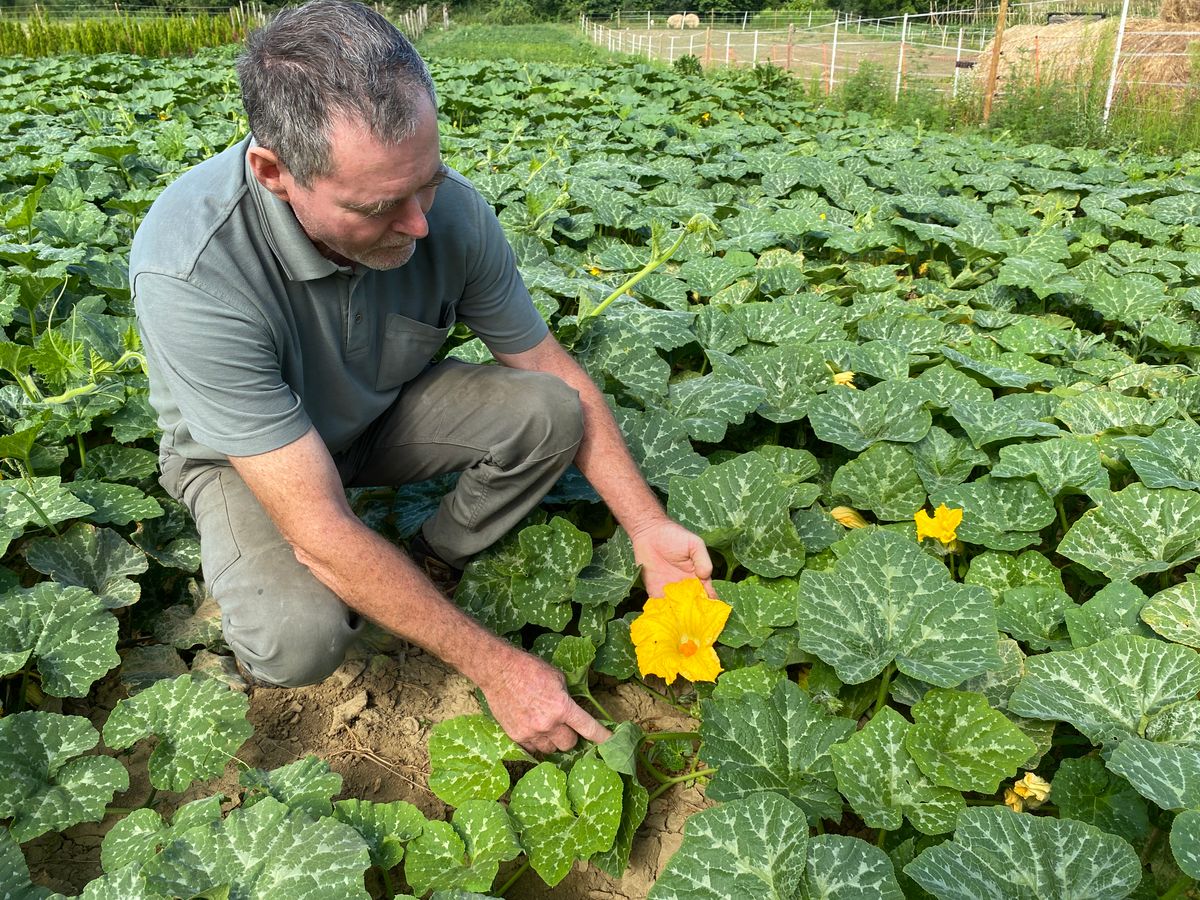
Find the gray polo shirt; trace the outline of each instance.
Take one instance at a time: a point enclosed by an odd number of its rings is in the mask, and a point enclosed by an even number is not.
[[[394,402],[402,387],[425,368],[457,321],[465,323],[495,352],[518,353],[536,346],[549,330],[531,302],[494,211],[465,178],[453,172],[439,188],[428,218],[429,231],[405,266],[389,271],[342,267],[320,255],[287,205],[258,184],[246,162],[250,137],[183,174],[158,197],[136,234],[131,253],[130,282],[150,373],[150,399],[163,432],[162,450],[196,460],[260,454],[289,444],[314,426],[332,453],[342,451]]]

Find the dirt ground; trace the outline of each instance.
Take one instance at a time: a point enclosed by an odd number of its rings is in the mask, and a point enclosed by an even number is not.
[[[336,799],[356,798],[382,802],[406,799],[431,817],[445,817],[450,810],[426,788],[429,769],[427,744],[431,728],[444,719],[479,711],[472,683],[425,652],[363,644],[332,677],[320,685],[299,689],[257,689],[250,692],[249,718],[256,731],[237,754],[241,764],[271,770],[314,753],[343,777],[343,789]],[[699,789],[688,785],[677,787],[652,803],[634,846],[629,870],[617,881],[592,867],[577,864],[564,881],[551,890],[529,871],[506,895],[517,900],[641,900],[682,840],[683,825],[688,816],[708,805]],[[24,848],[35,882],[70,895],[77,894],[87,882],[101,874],[99,859],[101,839],[118,818],[111,816],[100,823],[88,823],[29,842]],[[600,686],[596,696],[618,720],[633,719],[648,731],[696,728],[696,723],[632,684]],[[145,765],[150,749],[143,741],[123,760],[130,771],[130,790],[114,798],[113,806],[134,808],[144,802],[150,790]],[[166,815],[181,803],[218,792],[237,797],[239,765],[233,761],[219,780],[196,785],[182,795],[170,795],[158,810]],[[125,691],[114,683],[90,707],[64,710],[90,716],[97,727]],[[201,653],[199,664],[218,667],[229,660]]]

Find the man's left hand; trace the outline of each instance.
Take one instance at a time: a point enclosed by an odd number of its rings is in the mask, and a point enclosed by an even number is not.
[[[641,565],[644,585],[649,597],[661,597],[666,584],[694,577],[700,580],[710,596],[715,596],[711,581],[713,566],[705,544],[699,537],[671,520],[663,518],[630,534],[636,561]]]

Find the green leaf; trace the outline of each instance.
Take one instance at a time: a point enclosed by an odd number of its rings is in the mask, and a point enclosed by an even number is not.
[[[995,794],[1002,779],[1014,776],[1017,770],[1036,750],[1036,745],[1000,712],[991,708],[982,694],[936,688],[926,693],[922,701],[911,708],[914,724],[905,736],[905,747],[922,772],[938,785],[958,790]]]
[[[1084,303],[1109,321],[1118,322],[1135,329],[1164,310],[1167,299],[1164,283],[1151,275],[1137,274],[1127,274],[1117,277],[1101,272],[1083,291]]]
[[[979,405],[991,403],[993,399],[992,391],[982,385],[974,378],[964,373],[949,363],[943,363],[926,370],[912,382],[919,393],[931,406],[946,410],[957,404]]]
[[[1200,690],[1200,655],[1185,647],[1131,635],[1121,635],[1075,650],[1043,654],[1026,659],[1026,672],[1010,700],[1009,709],[1019,715],[1040,719],[1068,721],[1096,744],[1139,734],[1148,719],[1173,704],[1193,699]]]
[[[1101,500],[1099,506],[1088,511],[1074,523],[1058,546],[1059,553],[1089,568],[1103,573],[1111,580],[1132,580],[1149,573],[1165,571],[1200,556],[1200,494],[1173,488],[1154,490],[1137,482]]]
[[[767,399],[767,392],[762,388],[725,375],[712,374],[672,384],[669,390],[668,407],[670,412],[681,424],[692,439],[713,443],[723,442],[729,424],[740,424]]]
[[[1082,292],[1084,285],[1076,278],[1070,275],[1063,263],[1037,257],[1012,256],[1004,260],[997,277],[997,284],[1030,289],[1041,301],[1054,294],[1074,294]]]
[[[383,870],[390,870],[404,858],[405,845],[420,835],[426,825],[426,819],[417,807],[410,803],[398,800],[386,803],[376,803],[356,799],[340,800],[334,804],[333,817],[351,827],[366,841],[372,864]]]
[[[682,843],[648,894],[648,900],[726,900],[751,897],[796,898],[804,880],[808,829],[803,811],[781,796],[771,793],[758,793],[740,800],[696,813],[686,821]]]
[[[1125,395],[1108,390],[1094,390],[1065,399],[1055,410],[1055,416],[1077,435],[1094,435],[1109,432],[1124,432],[1154,428],[1166,422],[1176,413],[1178,407],[1174,400],[1147,400]]]
[[[1108,771],[1100,760],[1092,756],[1065,759],[1061,762],[1052,784],[1052,801],[1058,806],[1061,817],[1081,821],[1135,843],[1148,836],[1150,826],[1146,801],[1133,789],[1125,779]]]
[[[601,758],[612,768],[619,773],[633,777],[637,775],[637,751],[646,734],[635,722],[625,721],[616,725],[612,731],[612,736],[596,747]]]
[[[694,531],[711,546],[731,550],[737,560],[752,572],[768,577],[795,575],[804,564],[805,550],[790,519],[790,493],[781,483],[776,469],[759,454],[749,453],[712,467],[696,478],[672,477],[667,510],[672,518]]]
[[[459,806],[468,799],[496,800],[509,789],[510,779],[504,761],[533,761],[531,757],[505,733],[498,723],[489,716],[478,714],[452,718],[439,723],[434,727],[429,740],[430,767],[429,788],[443,801],[453,806]]]
[[[31,882],[29,871],[23,854],[18,843],[7,829],[0,829],[0,885],[4,886],[6,900],[58,900],[62,895],[54,894],[46,888],[35,885]]]
[[[370,900],[362,879],[371,861],[365,843],[354,829],[329,817],[313,821],[269,797],[247,809],[234,809],[225,821],[190,829],[169,844],[142,869],[151,888],[173,896],[191,897],[227,885],[229,898],[282,897],[297,900]]]
[[[1200,879],[1200,810],[1189,810],[1181,813],[1175,818],[1170,835],[1170,845],[1176,862],[1182,872],[1192,879]]]
[[[1129,437],[1121,439],[1120,443],[1130,464],[1144,484],[1151,488],[1174,487],[1187,490],[1200,490],[1200,426],[1189,421],[1174,422],[1156,430],[1150,437]]]
[[[1057,372],[1054,367],[1040,362],[1022,353],[1003,353],[986,359],[960,352],[944,346],[941,351],[944,356],[961,367],[978,374],[1000,387],[1024,388],[1039,382],[1054,382]]]
[[[1023,410],[994,401],[953,403],[949,411],[962,427],[975,447],[981,449],[988,444],[1028,437],[1054,437],[1062,432],[1056,425],[1031,417]]]
[[[840,791],[868,827],[897,830],[906,816],[918,831],[927,834],[940,834],[953,830],[956,816],[964,804],[961,794],[954,790],[936,785],[923,774],[905,747],[905,740],[912,726],[897,712],[889,707],[885,707],[872,717],[865,727],[831,750],[834,771]]]
[[[156,454],[147,450],[115,444],[106,444],[88,450],[85,463],[78,473],[79,477],[92,481],[107,481],[112,482],[127,481],[138,482],[151,476],[157,471],[158,464]]]
[[[528,622],[541,625],[560,632],[570,620],[572,607],[570,602],[579,572],[590,562],[592,554],[592,540],[563,517],[555,517],[548,524],[528,526],[519,533],[519,547],[527,562],[524,570],[512,578],[512,600]]]
[[[311,755],[273,770],[249,769],[240,774],[240,784],[247,789],[242,806],[251,806],[269,796],[295,811],[302,812],[314,819],[333,814],[332,797],[342,790],[342,775],[332,772],[327,761]]]
[[[150,889],[140,870],[140,866],[130,865],[120,870],[89,882],[78,900],[169,900],[164,895]]]
[[[1110,487],[1109,477],[1102,465],[1100,451],[1094,443],[1080,439],[1065,437],[1043,441],[1005,446],[1000,449],[1000,462],[992,467],[991,474],[998,478],[1018,478],[1033,475],[1049,497],[1054,498],[1065,492],[1093,495],[1099,491],[1108,491]]]
[[[561,882],[576,859],[583,860],[612,847],[620,824],[623,784],[620,775],[603,762],[590,755],[580,759],[572,768],[569,776],[551,763],[541,763],[521,778],[512,790],[509,811],[519,828],[520,841],[535,872],[551,887]]]
[[[831,390],[814,400],[809,415],[809,421],[817,438],[853,451],[861,451],[880,441],[911,443],[921,440],[930,430],[932,420],[929,411],[921,404],[918,392],[905,382],[885,382],[865,391],[842,389]]]
[[[605,627],[605,641],[598,649],[593,667],[596,672],[621,680],[631,680],[638,672],[636,653],[630,637],[630,622],[639,614],[630,612],[625,618],[610,620]]]
[[[517,606],[513,597],[513,578],[525,570],[526,560],[519,542],[519,532],[515,529],[497,543],[472,559],[466,566],[462,580],[454,596],[455,602],[479,620],[481,624],[500,634],[514,632],[527,623],[524,614]]]
[[[0,553],[5,553],[12,539],[21,535],[27,526],[32,525],[37,528],[53,526],[65,520],[87,515],[93,511],[93,507],[81,501],[64,486],[57,475],[27,479],[0,480]]]
[[[178,835],[190,828],[218,822],[221,818],[221,803],[224,797],[220,794],[186,803],[176,811],[168,826],[154,809],[146,808],[136,809],[116,822],[104,836],[101,851],[101,858],[104,870],[113,874],[133,863],[138,869]]]
[[[95,510],[85,515],[87,519],[98,524],[109,524],[126,525],[132,522],[155,518],[163,514],[162,508],[155,499],[149,497],[138,487],[107,482],[76,480],[66,486],[77,497]]]
[[[615,879],[620,879],[628,867],[636,832],[644,820],[648,811],[649,793],[637,780],[635,776],[622,777],[623,787],[621,821],[611,849],[594,854],[590,862]],[[601,744],[602,756],[604,751]]]
[[[630,591],[640,574],[640,568],[635,560],[631,541],[623,529],[618,528],[611,538],[593,552],[591,562],[580,572],[575,584],[573,601],[585,607],[610,605],[614,606],[628,597]]]
[[[964,810],[952,840],[925,850],[903,871],[940,900],[977,900],[982,897],[1017,900],[1034,897],[1044,900],[1118,900],[1128,896],[1141,880],[1141,866],[1132,848],[1119,838],[1081,822],[1013,813],[1002,806]]]
[[[656,409],[643,413],[617,406],[614,413],[634,459],[650,484],[665,491],[671,478],[676,476],[691,477],[701,474],[708,466],[707,460],[695,452],[682,425],[663,411]]]
[[[115,531],[78,522],[61,536],[40,538],[30,541],[26,548],[26,558],[31,566],[61,584],[83,587],[97,595],[108,609],[120,608],[137,602],[140,596],[140,585],[127,576],[146,572],[148,565],[145,554],[128,543]]]
[[[1141,621],[1140,614],[1148,598],[1139,588],[1127,581],[1114,581],[1106,586],[1081,606],[1074,606],[1066,610],[1066,622],[1073,646],[1077,649],[1120,634],[1135,634],[1145,637],[1153,637],[1153,631]]]
[[[132,542],[157,562],[168,568],[176,568],[189,573],[197,571],[200,567],[200,553],[199,544],[190,515],[182,504],[164,497],[160,502],[165,510],[163,517],[140,523],[138,530],[131,535]]]
[[[1065,616],[1075,605],[1070,596],[1057,588],[1044,585],[1027,585],[1007,589],[1003,592],[1001,601],[996,610],[997,625],[1000,631],[1020,641],[1033,651],[1070,649],[1071,645],[1065,625]]]
[[[218,777],[254,729],[246,719],[249,704],[247,698],[213,679],[188,675],[157,682],[135,696],[119,702],[104,725],[105,744],[112,749],[122,749],[149,735],[159,738],[148,762],[151,785],[159,789],[183,791],[194,781]]]
[[[932,496],[931,503],[936,506],[942,504],[964,510],[962,523],[957,530],[957,537],[964,542],[982,545],[994,550],[1017,551],[1039,541],[1039,531],[1054,521],[1056,512],[1051,500],[1036,482],[1020,479],[998,479],[985,476],[973,482],[945,489]]]
[[[784,578],[774,582],[766,581],[755,575],[738,582],[716,581],[714,587],[718,597],[731,606],[731,612],[718,640],[722,645],[735,648],[746,646],[759,647],[778,629],[793,625],[796,620],[796,581]]]
[[[86,718],[30,711],[0,718],[0,818],[11,817],[9,829],[16,842],[24,842],[50,831],[60,831],[81,822],[100,822],[115,793],[128,789],[128,773],[118,760],[103,755],[83,755],[97,744],[100,735]]]
[[[1018,586],[1042,585],[1062,591],[1064,587],[1061,573],[1043,554],[1035,550],[1028,550],[1016,556],[1007,553],[985,552],[971,560],[969,571],[964,579],[965,583],[985,587],[991,592],[994,602],[1000,604],[1005,591]]]
[[[51,695],[79,697],[86,695],[91,685],[121,661],[116,651],[118,624],[116,618],[103,607],[100,599],[82,587],[65,587],[52,582],[41,582],[32,588],[14,590],[0,596],[0,675],[12,673],[24,668],[30,659],[35,659],[44,690]]]
[[[865,535],[827,572],[806,570],[801,574],[798,601],[799,645],[833,666],[844,683],[859,684],[881,673],[893,660],[900,671],[946,688],[998,665],[994,607],[983,589],[953,582],[945,566],[924,553],[913,541],[901,535],[876,529]]]
[[[1136,736],[1121,742],[1112,753],[1108,765],[1112,771],[1124,777],[1143,796],[1163,809],[1200,809],[1200,747],[1183,747],[1165,743],[1155,743]]]
[[[431,890],[460,888],[471,891],[487,891],[496,877],[501,862],[512,859],[521,853],[521,848],[505,807],[493,801],[467,800],[455,811],[452,823],[434,820],[426,823],[421,833],[409,844],[405,864],[405,877],[412,889],[420,896]]]
[[[568,688],[574,691],[587,687],[589,671],[596,654],[596,648],[589,639],[575,636],[563,636],[557,643],[551,655],[550,662],[564,673]]]
[[[1161,636],[1173,642],[1200,649],[1200,575],[1191,572],[1184,582],[1155,594],[1141,610],[1141,619]]]
[[[808,346],[791,344],[732,356],[710,349],[707,354],[713,366],[714,373],[763,390],[766,397],[756,410],[759,415],[771,422],[782,424],[802,419],[815,401],[818,387],[827,385],[831,377],[822,354]]]
[[[912,452],[903,446],[887,443],[877,443],[838,469],[832,481],[832,490],[835,495],[845,496],[852,507],[871,510],[880,520],[891,521],[911,520],[915,512],[925,505],[926,492],[919,475]]]
[[[940,427],[934,426],[922,440],[912,445],[912,454],[917,473],[927,493],[933,493],[960,484],[968,480],[976,467],[986,465],[989,461],[987,454],[974,448],[968,441],[952,435]]]
[[[775,791],[803,808],[812,822],[841,816],[841,800],[835,788],[829,749],[854,731],[852,721],[828,715],[795,684],[786,680],[779,682],[768,696],[749,693],[704,700],[701,730],[705,761],[719,770],[705,792],[709,798],[720,801],[741,799],[760,791]]]
[[[799,900],[857,900],[868,896],[877,900],[903,900],[904,896],[897,881],[891,860],[884,851],[857,838],[834,834],[819,834],[809,840],[805,875]]]

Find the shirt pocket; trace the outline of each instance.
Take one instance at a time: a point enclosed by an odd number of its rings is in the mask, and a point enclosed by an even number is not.
[[[423,371],[444,343],[454,324],[453,313],[448,313],[446,325],[435,326],[397,314],[388,314],[386,321],[384,335],[375,387],[379,392],[401,387]]]

